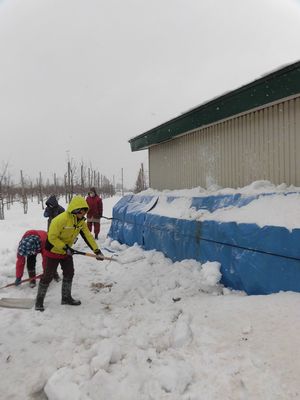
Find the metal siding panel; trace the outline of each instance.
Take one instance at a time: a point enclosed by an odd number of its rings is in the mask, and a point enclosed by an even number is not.
[[[215,150],[215,160],[213,176],[213,182],[211,182],[215,185],[218,184],[219,179],[218,178],[218,173],[217,173],[219,166],[219,146],[218,139],[215,128],[213,125],[211,128],[212,142],[212,146]]]
[[[222,155],[222,182],[225,187],[226,185],[226,177],[227,179],[226,172],[226,160],[227,156],[226,151],[226,145],[225,147],[226,141],[226,125],[224,124],[223,132],[220,132],[222,139],[222,149],[221,147]],[[220,129],[220,124],[218,124],[218,129]]]
[[[265,111],[266,110],[262,110],[261,115],[262,120],[261,123],[264,134],[264,145],[265,151],[264,158],[265,178],[267,180],[269,180],[270,172],[270,155],[269,157],[270,149],[270,135],[268,127],[268,125],[265,120],[267,115]]]
[[[194,150],[193,148],[194,154],[195,164],[193,168],[194,168],[194,180],[193,182],[195,187],[200,186],[201,183],[200,178],[201,165],[198,160],[199,160],[199,146],[200,148],[199,141],[199,131],[198,129],[195,133],[194,138]]]
[[[184,150],[183,164],[182,173],[182,181],[187,183],[185,184],[187,185],[189,184],[188,179],[189,160],[189,158],[187,158],[188,150],[186,146],[186,140],[187,136],[183,136],[185,137],[182,137],[182,146]]]
[[[238,178],[238,167],[237,163],[238,149],[238,138],[236,125],[238,120],[234,119],[232,121],[232,135],[233,141],[232,139],[233,151],[233,158],[232,162],[233,174],[233,181],[236,182],[237,182]]]
[[[279,179],[278,183],[282,183],[284,180],[283,178],[285,174],[284,153],[284,138],[283,131],[284,133],[283,120],[283,113],[282,104],[278,104],[276,108],[277,108],[277,116],[278,132],[279,144],[278,142],[279,158]]]
[[[244,180],[248,183],[246,184],[250,183],[250,157],[251,153],[250,142],[250,118],[249,114],[248,114],[244,116],[244,126],[245,146],[245,156],[244,160],[245,164],[245,171]]]
[[[270,180],[274,183],[276,179],[275,166],[275,150],[274,146],[275,142],[277,142],[275,135],[275,133],[273,127],[274,127],[273,120],[273,109],[271,106],[268,110],[268,125],[269,145],[269,152],[270,172]]]
[[[244,116],[243,118],[242,116],[238,118],[239,122],[238,126],[239,138],[239,150],[240,148],[239,155],[239,164],[238,162],[239,168],[239,177],[238,186],[241,187],[243,180],[244,182],[245,170],[245,164],[243,159],[244,155],[245,148],[244,143],[244,136],[245,138],[244,131]]]
[[[268,114],[267,109],[263,109],[261,114],[262,116],[262,127],[264,136],[265,160],[265,164],[266,178],[264,179],[268,179],[268,176],[270,176],[270,158],[269,154],[270,150],[270,145],[269,140],[270,140],[269,136],[268,123],[267,117],[268,119]]]
[[[224,145],[224,136],[225,136],[224,132],[220,132],[219,126],[217,123],[216,128],[217,132],[219,136],[220,144],[220,182],[224,182]]]
[[[240,167],[241,165],[240,154],[242,150],[240,146],[240,136],[239,129],[240,119],[238,118],[236,118],[234,122],[235,130],[235,139],[236,149],[235,154],[235,162],[236,180],[237,184],[239,187],[240,173]]]
[[[251,118],[249,118],[250,138],[250,180],[251,182],[255,180],[254,172],[254,168],[256,160],[255,150],[254,139],[254,117],[252,112],[249,116]]]
[[[295,182],[296,180],[296,146],[295,133],[296,135],[295,126],[295,103],[294,99],[288,102],[288,115],[286,116],[289,132],[289,172],[290,170],[289,181],[291,182]]]
[[[226,123],[227,143],[227,166],[228,176],[227,185],[225,185],[229,187],[231,186],[232,178],[232,137],[231,126],[231,122],[230,120]]]
[[[205,168],[205,152],[204,148],[205,138],[205,129],[204,129],[200,132],[199,133],[199,140],[200,144],[199,149],[199,160],[201,167],[199,173],[199,181],[201,182],[201,186],[205,186],[205,177],[206,173]]]
[[[226,172],[226,187],[230,187],[231,177],[231,140],[229,128],[229,121],[226,121],[225,125],[226,127],[226,139],[225,143],[226,155],[226,160],[225,164]]]
[[[263,132],[261,132],[261,130],[259,126],[259,121],[260,113],[261,112],[257,111],[254,114],[254,124],[255,138],[254,136],[255,144],[256,163],[255,168],[255,180],[259,180],[264,179],[263,166],[263,160],[262,156],[263,150],[262,146],[263,142]]]
[[[263,132],[261,128],[260,127],[260,111],[256,111],[254,115],[255,135],[255,146],[256,150],[255,150],[257,158],[256,171],[256,180],[260,180],[264,179],[263,162],[263,155],[262,157],[263,151]]]
[[[216,160],[217,154],[215,150],[215,145],[214,134],[213,136],[212,131],[211,127],[208,131],[207,136],[208,136],[209,146],[208,151],[210,155],[209,172],[209,184],[211,185],[215,184],[215,176],[216,164]]]
[[[240,186],[241,166],[242,168],[241,157],[241,137],[240,133],[241,129],[241,118],[237,118],[235,121],[235,126],[236,146],[236,166],[235,164],[236,171],[236,178],[237,186]]]
[[[229,186],[234,187],[246,185],[257,179],[267,179],[276,184],[283,183],[300,185],[300,133],[300,97],[276,105],[207,127],[200,129],[176,139],[150,148],[149,153],[149,176],[151,187],[158,189],[172,189],[189,188],[214,183],[224,187]]]
[[[236,145],[235,128],[234,119],[231,119],[229,125],[231,140],[231,158],[230,162],[231,166],[231,182],[236,182],[236,170],[235,166],[236,150]],[[229,185],[232,186],[232,183]]]
[[[283,110],[283,127],[284,141],[283,139],[284,147],[284,175],[283,182],[290,182],[291,171],[290,162],[291,161],[290,156],[291,155],[290,150],[291,134],[289,124],[289,102],[286,102],[282,104]]]
[[[219,174],[220,168],[220,158],[221,160],[220,153],[220,136],[215,126],[212,127],[214,141],[213,145],[216,153],[216,157],[214,175],[214,182],[212,182],[216,185],[219,185],[220,183],[220,172]]]
[[[272,182],[277,183],[278,181],[278,161],[277,163],[278,157],[277,155],[278,151],[277,145],[278,143],[278,133],[276,128],[275,130],[274,117],[274,106],[271,106],[269,112],[269,130],[271,139],[270,141],[271,149],[271,153],[270,153],[272,160],[270,179]]]
[[[228,129],[226,121],[224,124],[224,134],[225,132],[223,139],[224,165],[224,186],[228,187],[229,186],[228,181],[228,173],[229,175],[228,166],[228,155],[229,151],[228,138]],[[222,132],[221,126],[222,128],[222,124],[219,124],[219,128]]]
[[[193,132],[190,137],[190,154],[191,164],[190,175],[189,186],[193,186],[195,181],[195,172],[193,167],[195,164],[195,153],[194,149],[195,141],[195,136]]]
[[[296,156],[295,163],[296,161],[296,176],[295,185],[300,186],[300,97],[298,97],[295,101],[295,128]]]

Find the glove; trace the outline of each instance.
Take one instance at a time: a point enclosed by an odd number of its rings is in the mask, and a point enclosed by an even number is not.
[[[95,255],[97,256],[96,258],[97,260],[102,261],[104,260],[104,256],[100,249],[98,249],[94,251]]]
[[[16,278],[15,283],[16,287],[17,286],[21,284],[21,278]]]
[[[73,249],[68,245],[67,244],[64,248],[64,251],[65,249],[67,255],[70,256],[71,256],[75,253],[74,249]]]

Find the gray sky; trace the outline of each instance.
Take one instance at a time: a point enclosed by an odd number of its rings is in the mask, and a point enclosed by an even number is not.
[[[124,185],[130,188],[134,185],[141,161],[147,170],[147,151],[132,153],[127,140],[166,121],[199,104],[249,82],[272,70],[299,59],[300,15],[300,2],[296,0],[85,0],[0,0],[0,166],[7,162],[15,181],[19,181],[19,169],[35,180],[40,170],[45,177],[51,177],[54,172],[62,177],[65,172],[68,157],[92,166],[108,177],[120,181],[122,167],[124,171]]]

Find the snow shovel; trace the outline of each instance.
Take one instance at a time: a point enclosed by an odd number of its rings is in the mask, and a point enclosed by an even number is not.
[[[0,298],[0,307],[8,308],[23,309],[30,309],[34,306],[35,299],[25,298]],[[26,282],[33,280],[39,279],[41,278],[43,274],[39,275],[21,280],[20,284]],[[0,289],[8,288],[9,287],[16,286],[14,282],[1,287]]]
[[[95,254],[91,253],[84,252],[76,250],[73,249],[74,253],[73,253],[74,255],[79,254],[77,255],[82,255],[90,257],[97,258],[97,256]],[[103,256],[103,260],[112,261],[117,261],[113,256],[107,257],[108,256]]]
[[[43,274],[39,274],[39,275],[29,278],[24,279],[20,281],[20,284],[34,280],[39,279],[41,278]],[[8,284],[4,286],[0,287],[0,289],[3,289],[9,287],[16,286],[15,283],[15,282]]]
[[[9,308],[26,309],[30,309],[33,307],[35,300],[36,299],[24,298],[0,298],[0,307]]]

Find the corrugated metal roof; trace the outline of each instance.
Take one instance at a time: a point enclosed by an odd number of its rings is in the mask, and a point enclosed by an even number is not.
[[[151,146],[157,144],[173,139],[177,136],[189,131],[230,117],[293,95],[300,93],[300,61],[275,71],[256,80],[248,84],[214,99],[195,108],[148,131],[129,140],[132,151],[136,151],[146,149]]]

